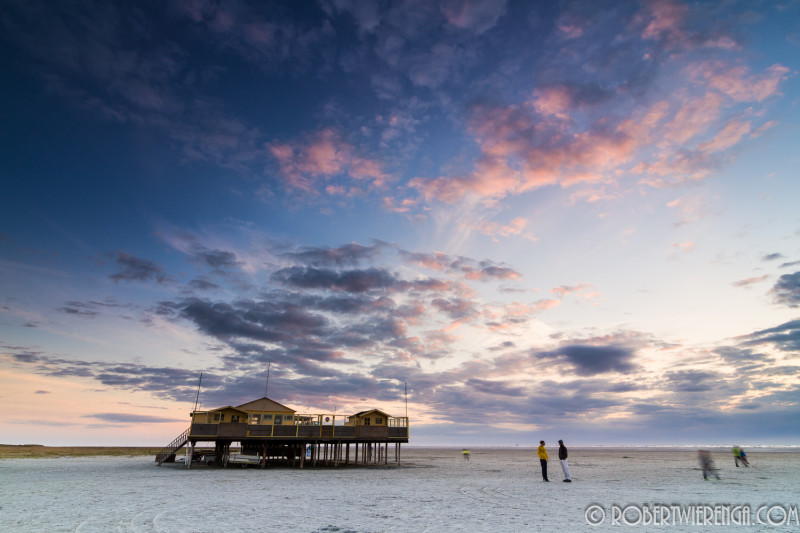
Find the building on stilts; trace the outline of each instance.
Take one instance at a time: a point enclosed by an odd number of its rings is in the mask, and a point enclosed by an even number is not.
[[[408,443],[409,435],[408,417],[394,417],[379,409],[373,409],[346,416],[334,414],[302,414],[264,396],[241,405],[191,412],[191,426],[156,456],[157,464],[175,462],[182,448],[186,467],[200,463],[219,466],[256,464],[264,468],[270,465],[294,466],[301,468],[313,466],[374,465],[400,463],[401,444]]]

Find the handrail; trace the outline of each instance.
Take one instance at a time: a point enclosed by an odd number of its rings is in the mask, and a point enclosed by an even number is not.
[[[156,463],[162,464],[168,457],[172,455],[186,443],[191,430],[191,426],[176,438],[168,445],[161,450],[156,456]]]

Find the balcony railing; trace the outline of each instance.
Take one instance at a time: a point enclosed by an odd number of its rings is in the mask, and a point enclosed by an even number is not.
[[[389,417],[386,425],[345,425],[344,418],[333,415],[296,415],[280,424],[252,424],[233,422],[191,423],[189,438],[203,438],[260,439],[269,438],[278,439],[295,438],[299,439],[318,438],[357,439],[408,439],[409,435],[408,417]]]

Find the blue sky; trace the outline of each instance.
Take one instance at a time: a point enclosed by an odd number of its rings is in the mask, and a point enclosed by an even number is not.
[[[2,118],[0,220],[0,422],[3,443],[161,445],[185,428],[201,371],[203,407],[237,404],[261,396],[270,364],[269,397],[304,412],[350,413],[374,406],[402,416],[406,383],[415,444],[471,445],[526,444],[561,438],[577,444],[800,444],[800,231],[798,165],[800,2],[522,2],[481,0],[264,2],[177,0],[164,2],[5,2],[2,12]]]

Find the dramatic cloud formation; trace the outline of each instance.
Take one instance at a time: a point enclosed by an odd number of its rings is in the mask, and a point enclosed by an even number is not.
[[[797,443],[800,399],[798,229],[795,159],[799,57],[795,27],[799,6],[666,0],[625,3],[492,0],[263,2],[172,0],[160,2],[10,0],[1,16],[4,121],[15,128],[0,148],[4,188],[0,201],[0,388],[7,408],[0,424],[6,442],[160,444],[184,430],[189,409],[241,403],[263,395],[269,368],[268,395],[301,411],[346,413],[374,407],[411,415],[414,444],[529,444],[556,432],[578,444]]]

